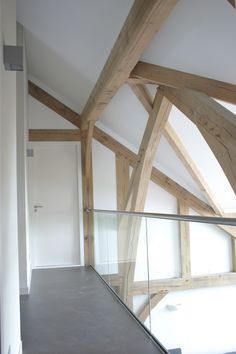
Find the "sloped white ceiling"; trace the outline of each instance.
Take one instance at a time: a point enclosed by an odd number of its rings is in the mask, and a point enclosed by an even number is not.
[[[236,32],[236,12],[228,2],[227,0],[180,0],[165,22],[161,29],[149,46],[142,57],[143,60],[164,66],[228,82],[236,83],[236,48],[235,44]]]
[[[70,102],[71,107],[81,112],[96,81],[132,5],[132,0],[17,0],[17,19],[25,28],[25,34],[29,75],[62,97],[66,103]],[[143,55],[143,60],[192,73],[210,77],[236,84],[236,48],[235,44],[236,32],[236,12],[226,0],[179,0],[175,8]],[[224,208],[236,208],[235,196],[214,156],[188,120],[180,117],[176,110],[172,110],[171,120],[186,147],[210,185]],[[128,86],[124,85],[113,99],[103,114],[100,121],[105,128],[125,141],[137,151],[140,143],[147,119],[147,114]],[[157,153],[156,164],[171,177],[202,198],[204,198],[187,172],[166,141],[162,139]]]
[[[26,39],[29,73],[57,92],[71,98],[72,101],[82,108],[102,69],[134,0],[17,0],[17,17],[19,22],[23,24],[26,29]],[[146,61],[230,82],[236,83],[236,72],[235,68],[236,56],[235,38],[236,34],[236,12],[226,0],[179,0],[177,4],[142,57]]]
[[[17,0],[17,18],[19,22],[23,24],[26,30],[26,39],[27,55],[30,74],[38,79],[46,85],[67,98],[70,98],[73,104],[79,107],[83,107],[100,73],[131,7],[134,0]]]

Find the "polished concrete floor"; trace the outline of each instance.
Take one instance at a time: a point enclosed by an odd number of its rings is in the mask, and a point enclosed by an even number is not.
[[[24,354],[108,354],[143,354],[162,353],[130,315],[110,292],[92,269],[82,267],[76,268],[33,270],[31,295],[21,297],[22,335]]]

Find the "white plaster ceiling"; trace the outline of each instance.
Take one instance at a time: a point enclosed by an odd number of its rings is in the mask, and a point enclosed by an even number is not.
[[[25,28],[28,65],[29,73],[45,84],[50,87],[55,91],[68,98],[81,109],[84,105],[100,73],[116,39],[133,2],[133,0],[40,0],[17,0],[17,19]]]
[[[236,83],[236,48],[235,44],[236,30],[236,12],[228,2],[223,0],[180,0],[145,52],[142,57],[143,60],[164,66],[228,82]]]
[[[134,0],[17,0],[17,19],[25,28],[25,35],[29,76],[44,86],[49,88],[63,98],[65,102],[80,113],[83,108],[114,43]],[[227,1],[217,0],[180,0],[142,56],[143,60],[169,67],[229,82],[236,83],[236,48],[235,44],[236,32],[236,12]],[[100,121],[103,127],[121,140],[125,141],[137,151],[140,143],[147,119],[147,114],[129,88],[125,84],[109,104],[102,116]],[[192,129],[189,121],[185,119],[176,110],[172,112],[171,121],[177,130],[188,150],[193,155],[200,170],[214,190],[219,201],[224,208],[236,208],[235,196],[211,151],[196,130]],[[156,164],[171,177],[175,179],[197,195],[202,195],[179,160],[175,155],[166,141],[162,139],[157,153]],[[193,146],[201,147],[198,155],[198,148],[193,149]],[[205,168],[206,164],[212,168]],[[168,159],[165,158],[168,151]]]

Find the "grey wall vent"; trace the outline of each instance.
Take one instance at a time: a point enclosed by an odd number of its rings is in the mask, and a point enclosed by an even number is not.
[[[4,60],[4,66],[6,70],[11,71],[23,71],[23,48],[20,46],[4,46],[3,50]]]
[[[32,149],[27,149],[27,157],[34,157],[34,150]]]

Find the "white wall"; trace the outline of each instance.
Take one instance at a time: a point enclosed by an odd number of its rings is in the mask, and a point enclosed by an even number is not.
[[[173,292],[165,296],[152,312],[151,321],[152,330],[155,336],[168,348],[182,347],[182,354],[219,354],[236,351],[235,332],[235,324],[236,309],[235,304],[236,286],[222,287]],[[167,305],[177,305],[177,310],[173,311],[169,310]],[[145,322],[149,325],[149,319]]]
[[[27,119],[28,105],[27,98],[28,100],[28,85],[25,48],[23,27],[19,24],[17,24],[17,45],[23,46],[24,58],[24,71],[18,72],[16,77],[17,97],[16,103],[17,111],[17,187],[18,209],[18,231],[19,253],[19,267],[20,289],[20,294],[26,294],[29,292],[31,279],[31,269],[29,239],[29,228],[28,205],[27,180],[26,150],[28,135]]]
[[[193,276],[197,276],[224,272],[228,272],[232,271],[232,258],[231,237],[224,231],[220,228],[214,225],[205,224],[197,223],[190,223],[190,242],[191,264],[191,271]],[[198,215],[194,211],[190,211],[192,215]]]
[[[101,144],[94,140],[92,146],[93,150],[93,170],[94,192],[94,209],[116,210],[117,206],[116,193],[116,177],[115,154]],[[117,220],[115,215],[111,215],[109,216],[101,214],[95,214],[94,222],[95,226],[95,264],[97,271],[105,274],[116,273],[118,268],[113,264],[117,262]]]
[[[115,154],[98,142],[94,140],[92,145],[93,153],[93,169],[94,191],[94,208],[101,209],[112,210],[116,210],[117,206],[116,195],[116,181],[115,158]]]
[[[16,72],[6,72],[3,66],[3,54],[2,52],[3,44],[16,45],[16,23],[15,0],[1,0],[0,4],[1,8],[0,43],[0,110],[1,132],[0,145],[1,167],[1,185],[0,189],[1,205],[0,217],[1,233],[0,237],[1,241],[0,270],[1,268],[1,338],[2,354],[18,354],[20,346],[20,326],[19,303],[19,287],[18,264],[18,246],[17,223],[17,196],[16,173]]]
[[[149,218],[147,221],[148,259],[149,257],[149,275],[150,279],[177,277],[179,276],[181,271],[180,266],[180,260],[179,237],[178,238],[179,228],[177,221],[154,219]],[[177,214],[177,202],[175,198],[158,186],[151,182],[150,183],[146,202],[145,211],[148,212],[172,214]]]

